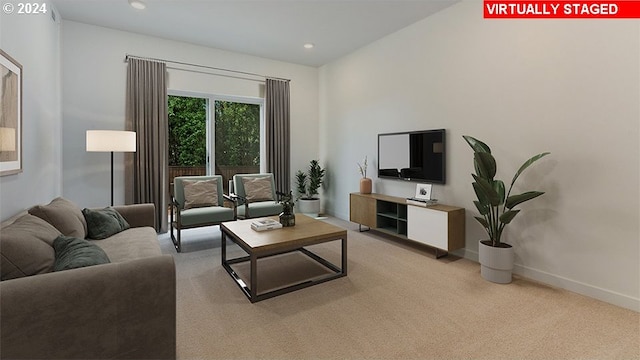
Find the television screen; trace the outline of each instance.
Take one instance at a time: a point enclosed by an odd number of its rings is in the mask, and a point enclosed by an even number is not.
[[[378,134],[378,178],[390,178],[411,181],[444,184],[446,179],[445,158],[446,149],[445,144],[445,129],[431,130]]]

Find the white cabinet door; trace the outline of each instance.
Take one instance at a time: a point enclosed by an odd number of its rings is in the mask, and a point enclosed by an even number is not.
[[[434,247],[448,251],[448,212],[436,210],[416,206],[408,205],[407,223],[408,229],[408,239],[421,242]]]

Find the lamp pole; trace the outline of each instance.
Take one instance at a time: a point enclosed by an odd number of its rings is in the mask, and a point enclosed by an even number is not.
[[[87,130],[86,137],[86,148],[88,152],[110,152],[111,168],[110,176],[111,188],[111,206],[114,206],[114,152],[135,152],[137,147],[136,142],[136,133],[132,131],[97,130],[96,130]]]
[[[114,204],[114,153],[115,152],[111,151],[111,206],[115,205]]]

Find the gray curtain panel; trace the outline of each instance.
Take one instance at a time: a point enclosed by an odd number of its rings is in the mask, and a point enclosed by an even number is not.
[[[291,191],[290,182],[290,92],[289,81],[278,80],[274,79],[266,79],[266,140],[267,172],[273,172],[276,190],[286,192]]]
[[[162,62],[128,58],[128,66],[126,103],[126,128],[137,133],[137,152],[129,154],[126,164],[126,203],[154,203],[156,210],[156,227],[159,232],[166,232],[168,228],[167,214],[168,196],[167,174],[168,168],[168,125],[167,102],[166,65]]]

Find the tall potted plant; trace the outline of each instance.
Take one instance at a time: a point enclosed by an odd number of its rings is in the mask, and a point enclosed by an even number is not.
[[[323,179],[325,174],[325,169],[322,169],[317,160],[311,160],[309,166],[308,170],[306,173],[300,170],[297,171],[296,176],[296,190],[298,194],[298,202],[297,200],[298,211],[313,217],[318,217],[320,210],[320,199],[317,198],[318,190],[323,183]]]
[[[520,211],[514,207],[522,203],[543,195],[542,191],[529,191],[519,194],[511,195],[514,184],[523,171],[535,162],[550,153],[546,152],[536,155],[525,161],[515,174],[507,191],[505,191],[505,183],[501,180],[495,178],[497,167],[496,161],[491,152],[490,148],[485,143],[470,136],[462,136],[474,151],[474,165],[475,171],[473,175],[474,182],[472,183],[477,199],[474,203],[481,216],[474,217],[484,227],[489,239],[479,241],[479,259],[481,266],[481,276],[487,280],[498,283],[511,283],[514,258],[513,247],[509,244],[502,242],[502,235],[505,228]]]

